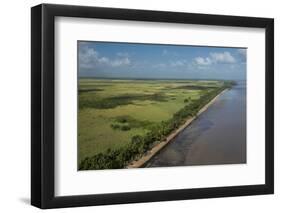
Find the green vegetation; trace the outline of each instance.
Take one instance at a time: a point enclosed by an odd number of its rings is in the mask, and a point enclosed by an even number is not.
[[[197,114],[199,110],[211,100],[220,92],[226,88],[230,87],[235,83],[230,81],[194,81],[188,80],[184,81],[168,80],[107,80],[79,79],[79,106],[78,129],[78,156],[79,170],[100,169],[111,169],[124,168],[129,162],[140,157],[153,147],[154,145],[163,140],[172,132],[183,124],[188,118]]]

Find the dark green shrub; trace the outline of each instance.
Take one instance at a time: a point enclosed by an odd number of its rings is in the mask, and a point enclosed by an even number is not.
[[[127,131],[131,129],[129,125],[122,125],[120,129],[123,131]]]

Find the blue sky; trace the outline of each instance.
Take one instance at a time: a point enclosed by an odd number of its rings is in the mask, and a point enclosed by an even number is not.
[[[79,77],[119,78],[148,78],[171,79],[221,79],[242,80],[246,80],[246,54],[247,50],[243,48],[227,48],[215,47],[172,45],[122,43],[107,42],[78,41],[78,67]]]

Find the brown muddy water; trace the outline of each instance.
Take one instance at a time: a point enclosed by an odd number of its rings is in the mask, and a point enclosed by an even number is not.
[[[162,167],[177,166],[200,165],[233,164],[237,164],[246,163],[246,81],[239,81],[232,89],[225,92],[203,113],[178,135],[162,150],[147,163],[145,167]]]

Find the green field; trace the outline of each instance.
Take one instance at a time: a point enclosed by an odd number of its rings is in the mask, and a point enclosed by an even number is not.
[[[90,169],[121,168],[127,163],[144,153],[158,141],[162,139],[183,123],[185,119],[195,114],[208,101],[225,88],[229,86],[229,82],[223,81],[206,81],[184,80],[116,80],[81,78],[79,81],[79,92],[78,139],[78,162],[80,169]],[[129,152],[131,156],[127,156]]]

